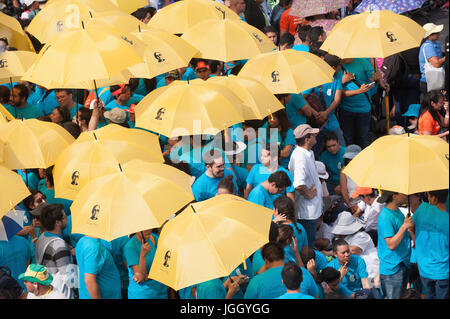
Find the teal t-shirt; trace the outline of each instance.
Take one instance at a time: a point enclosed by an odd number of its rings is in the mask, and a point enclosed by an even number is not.
[[[55,107],[59,105],[58,100],[57,102],[55,91],[53,90],[44,98],[46,91],[36,86],[34,91],[30,94],[27,100],[28,103],[36,106],[41,110],[44,115],[48,115],[52,113]]]
[[[392,275],[398,272],[400,263],[404,263],[408,268],[410,263],[411,249],[411,242],[409,234],[406,230],[400,243],[395,250],[390,250],[387,245],[385,238],[393,237],[399,230],[403,223],[405,217],[400,210],[392,210],[386,207],[383,207],[380,213],[377,224],[378,232],[378,240],[377,245],[378,255],[380,262],[380,274],[385,275]]]
[[[361,279],[367,278],[368,274],[366,268],[366,264],[363,259],[359,256],[355,255],[350,255],[350,259],[347,265],[348,271],[340,283],[352,292],[352,293],[362,288],[362,284]],[[327,267],[331,267],[337,270],[341,269],[341,265],[337,258],[336,258],[328,263]]]
[[[293,186],[293,177],[289,170],[281,166],[274,172],[270,172],[263,164],[257,164],[252,167],[249,173],[246,180],[247,184],[251,185],[253,188],[260,184],[268,179],[270,175],[278,171],[284,171],[289,177],[292,183],[291,186],[287,187],[285,192],[283,194],[296,192]],[[281,193],[279,194],[274,194],[277,196],[273,196],[276,198],[282,195]]]
[[[128,272],[125,266],[125,262],[124,249],[125,246],[129,240],[128,236],[123,236],[108,242],[102,239],[101,241],[105,246],[110,251],[112,255],[117,268],[119,272],[123,288],[127,289],[129,281],[128,276]]]
[[[280,158],[280,165],[286,168],[288,168],[290,157],[294,149],[296,144],[296,140],[294,134],[294,132],[292,128],[288,128],[283,138],[281,131],[278,130],[277,134],[271,134],[269,138],[269,143],[275,143],[275,144],[279,143],[280,149],[282,150],[288,145],[292,146],[291,150],[288,157]],[[268,130],[267,134],[271,133],[267,120],[262,127]]]
[[[303,294],[300,292],[298,293],[286,293],[281,296],[275,299],[315,299],[314,297],[307,295]]]
[[[344,155],[346,150],[346,146],[340,146],[340,149],[337,154],[332,154],[327,150],[323,151],[320,157],[320,161],[325,165],[327,170],[330,174],[329,180],[333,183],[339,184],[340,180],[340,175],[341,169],[345,166],[345,162]]]
[[[291,124],[294,129],[299,125],[308,123],[305,115],[299,113],[298,111],[302,109],[306,104],[306,102],[303,97],[302,94],[291,94],[291,96],[290,100],[286,105],[285,107],[288,118]]]
[[[261,183],[254,188],[251,191],[248,197],[248,201],[266,207],[266,208],[273,209],[273,201],[277,198],[274,196],[278,194],[270,194]]]
[[[297,222],[298,223],[292,224],[287,224],[292,227],[294,232],[294,237],[296,240],[297,245],[299,253],[300,253],[303,247],[308,246],[308,242],[306,230],[304,228],[301,224]],[[297,261],[295,255],[290,245],[288,245],[284,247],[285,255],[285,260],[290,259],[288,260],[297,263]]]
[[[7,241],[0,241],[0,265],[8,267],[10,269],[12,278],[13,278],[18,282],[21,287],[25,288],[24,282],[18,279],[18,276],[26,271],[27,267],[27,263],[32,259],[31,247],[28,240],[23,237],[18,235],[14,235]]]
[[[121,286],[120,275],[115,264],[112,256],[108,249],[102,244],[100,239],[95,239],[84,235],[78,242],[75,248],[75,251],[77,259],[79,280],[79,299],[91,299],[84,280],[85,273],[95,274],[101,295],[103,299],[121,299]]]
[[[230,170],[226,169],[224,171],[224,176],[221,178],[212,178],[208,176],[204,173],[196,180],[192,186],[192,191],[194,196],[197,201],[201,201],[206,200],[213,197],[217,194],[217,188],[220,181],[224,178],[229,175],[233,176],[233,182],[236,190],[238,188],[233,174]]]
[[[125,259],[128,267],[128,275],[129,279],[128,294],[128,299],[168,299],[168,294],[167,287],[158,281],[151,279],[145,281],[138,284],[133,279],[134,273],[131,266],[138,265],[142,244],[134,235],[127,243],[124,248]],[[149,273],[156,251],[156,247],[150,239],[148,242],[151,248],[150,252],[146,256],[146,272]],[[157,246],[158,237],[156,234],[152,234],[156,244]]]
[[[21,109],[19,108],[14,107],[10,105],[4,105],[5,107],[11,114],[12,115],[18,119],[36,119],[39,117],[44,115],[44,114],[40,108],[34,105],[27,103],[25,107]]]
[[[220,278],[216,278],[196,285],[197,289],[196,291],[197,297],[197,299],[225,299],[227,292],[225,288],[221,279]]]
[[[279,297],[286,292],[286,288],[282,282],[281,273],[283,266],[279,267],[275,267],[267,270],[262,273],[257,275],[251,279],[249,283],[245,294],[243,299],[274,299]]]
[[[46,201],[51,204],[62,204],[64,208],[64,211],[67,216],[71,215],[71,210],[70,208],[73,202],[73,201],[67,199],[61,198],[55,198],[55,190],[53,189],[49,189],[45,188],[40,191],[46,196]]]
[[[420,276],[430,279],[437,280],[449,279],[449,213],[441,210],[434,205],[427,203],[422,203],[417,209],[412,216],[415,224],[415,257],[417,260]]]

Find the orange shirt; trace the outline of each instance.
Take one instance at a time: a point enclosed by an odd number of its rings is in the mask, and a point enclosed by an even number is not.
[[[419,118],[418,124],[420,133],[422,136],[424,132],[432,132],[432,135],[436,135],[440,132],[440,127],[439,122],[434,120],[429,111],[425,111]]]
[[[304,25],[306,21],[305,19],[290,15],[290,8],[286,10],[282,13],[282,14],[280,22],[280,31],[287,31],[293,35],[295,36],[296,32],[297,25]]]

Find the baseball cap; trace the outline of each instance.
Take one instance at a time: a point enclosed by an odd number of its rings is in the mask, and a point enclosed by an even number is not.
[[[113,109],[104,113],[104,117],[110,120],[111,122],[119,124],[126,122],[126,112],[123,110],[119,108],[113,108]]]
[[[432,34],[441,32],[443,30],[444,26],[443,24],[437,25],[433,23],[428,23],[423,26],[423,29],[426,31],[424,37],[425,38]]]
[[[362,151],[361,147],[355,144],[351,144],[346,147],[346,150],[343,156],[346,159],[352,159]]]
[[[319,133],[319,129],[317,128],[313,128],[308,124],[302,124],[298,126],[297,126],[295,130],[294,131],[294,135],[296,139],[299,139],[304,137],[308,134],[315,134]]]
[[[361,187],[357,186],[355,191],[352,195],[353,200],[355,198],[356,198],[361,195],[369,195],[373,193],[373,189],[369,187]]]
[[[47,202],[41,202],[36,208],[30,211],[30,213],[34,216],[40,216],[43,211],[44,210],[48,207],[53,205]]]
[[[207,64],[203,61],[199,61],[196,66],[195,68],[196,72],[198,69],[207,68],[209,69],[209,65]]]
[[[421,105],[419,104],[412,104],[410,105],[409,106],[407,112],[402,115],[402,116],[409,117],[418,117]]]

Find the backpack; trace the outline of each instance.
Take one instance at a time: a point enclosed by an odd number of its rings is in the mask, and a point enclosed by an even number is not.
[[[381,67],[381,70],[385,76],[388,83],[392,88],[396,88],[400,86],[407,76],[408,72],[408,67],[405,60],[400,53],[395,54],[385,58]]]
[[[16,299],[20,297],[24,290],[23,289],[18,283],[11,275],[11,270],[7,267],[3,266],[1,267],[0,268],[0,299]]]

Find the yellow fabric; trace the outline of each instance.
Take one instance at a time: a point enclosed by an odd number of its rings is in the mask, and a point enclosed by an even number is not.
[[[132,129],[128,129],[116,124],[110,124],[97,130],[82,133],[74,143],[63,152],[56,160],[54,171],[53,170],[56,197],[66,198],[73,200],[79,191],[90,181],[98,177],[108,174],[116,172],[118,168],[118,164],[124,164],[134,159],[140,159],[160,163],[164,162],[157,135],[144,131],[145,130]]]
[[[149,5],[149,4],[148,0],[109,0],[114,4],[121,10],[129,14],[133,13],[133,12],[142,7]]]
[[[350,177],[359,187],[368,187],[402,193],[407,195],[427,191],[449,188],[449,162],[448,158],[449,150],[449,145],[440,138],[433,136],[413,135],[405,134],[401,135],[390,135],[381,137],[363,150],[343,169],[343,173]]]
[[[206,82],[200,79],[187,82],[178,80],[173,82],[169,85],[155,90],[146,96],[135,108],[136,120],[136,126],[156,132],[169,137],[206,134],[216,134],[228,127],[244,121],[241,106],[242,101],[230,90],[223,86],[210,82]]]
[[[322,59],[309,52],[302,52],[291,49],[279,51],[278,50],[267,53],[260,54],[248,60],[239,73],[237,77],[244,76],[248,77],[261,81],[273,94],[294,93],[298,93],[322,84],[328,83],[333,81],[334,70]]]
[[[223,76],[211,77],[206,81],[223,85],[231,90],[243,101],[242,108],[243,116],[245,120],[263,119],[270,114],[284,108],[283,104],[269,91],[267,87],[257,80],[247,77],[230,75],[228,76]]]
[[[8,40],[9,46],[14,47],[20,50],[35,52],[34,48],[30,40],[22,28],[18,20],[0,11],[0,38],[7,38]]]
[[[232,195],[218,195],[208,200],[188,205],[182,212],[165,224],[160,235],[154,260],[149,273],[149,278],[156,280],[176,290],[213,279],[229,275],[243,260],[243,256],[249,256],[268,241],[272,211],[262,206],[249,202],[242,198]]]
[[[408,49],[420,46],[425,30],[417,23],[413,20],[403,15],[400,15],[388,10],[383,10],[379,11],[367,11],[360,14],[348,16],[338,22],[328,35],[321,47],[321,49],[342,58],[383,58]]]
[[[199,58],[217,60],[227,62],[248,59],[259,54],[272,51],[275,47],[272,41],[262,32],[256,28],[241,20],[231,19],[209,19],[202,21],[190,28],[180,37],[185,40],[200,51],[194,57]]]
[[[0,84],[2,84],[19,81],[21,77],[29,67],[33,64],[36,59],[36,53],[28,51],[7,51],[0,54],[0,60],[3,67],[0,68]]]
[[[141,29],[141,32],[133,32],[132,34],[142,41],[146,46],[144,57],[144,63],[140,63],[130,67],[128,70],[135,78],[147,78],[149,79],[161,74],[180,68],[187,66],[194,55],[198,50],[184,40],[179,37],[164,31],[149,29],[145,30]]]
[[[15,119],[13,115],[2,105],[0,103],[0,124],[8,123],[8,122],[13,120],[14,119]],[[1,155],[0,158],[1,160]]]
[[[56,159],[74,140],[71,134],[66,131],[63,127],[55,123],[42,121],[35,119],[28,119],[24,120],[13,120],[5,124],[0,124],[0,144],[4,143],[3,156],[3,165],[11,169],[22,169],[47,168],[55,163]]]
[[[160,227],[168,218],[194,199],[191,188],[189,175],[169,165],[158,163],[152,163],[139,160],[133,160],[121,166],[122,172],[117,164],[114,172],[94,179],[85,185],[76,197],[71,207],[72,219],[72,232],[79,233],[111,241],[116,238],[148,229]]]
[[[236,13],[225,6],[215,1],[205,0],[185,0],[181,1],[175,2],[159,10],[151,19],[148,24],[150,27],[163,30],[173,34],[181,34],[187,31],[189,28],[202,21],[210,18],[217,19],[224,19],[224,15],[225,13],[225,18],[239,20],[240,18]]]
[[[29,191],[20,175],[7,168],[2,166],[1,157],[1,151],[0,154],[0,218],[5,215],[16,205],[20,203],[25,198],[30,195]]]

